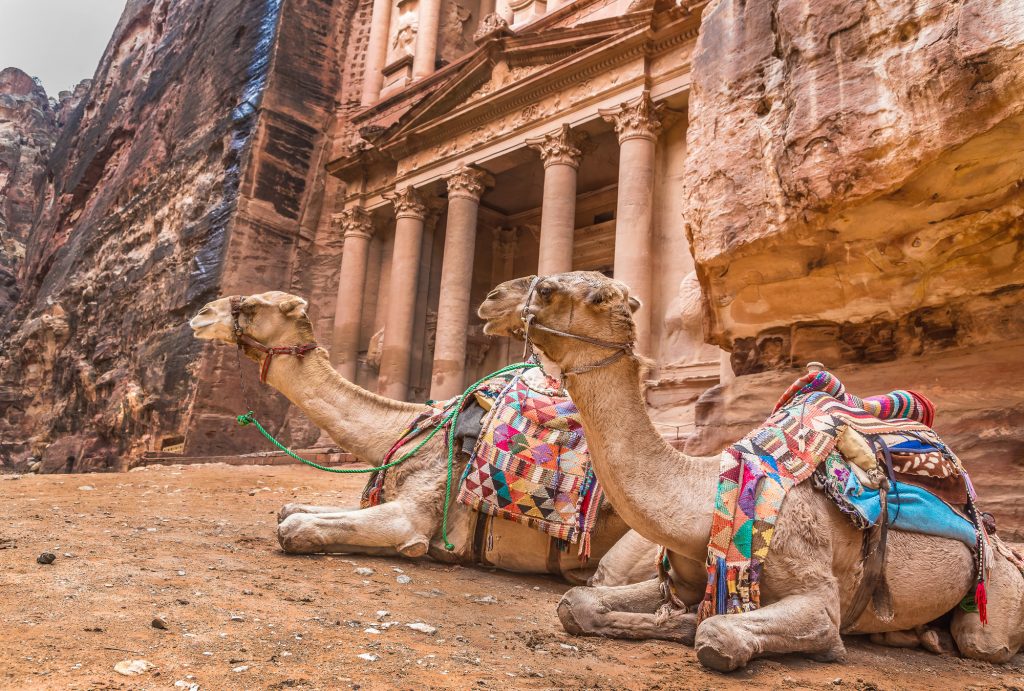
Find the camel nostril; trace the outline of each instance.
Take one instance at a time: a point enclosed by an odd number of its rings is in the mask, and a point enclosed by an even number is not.
[[[501,291],[496,289],[489,292],[486,297],[487,300],[497,299],[501,295]]]

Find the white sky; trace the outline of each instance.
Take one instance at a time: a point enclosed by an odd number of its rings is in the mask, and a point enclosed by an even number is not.
[[[0,68],[17,67],[34,77],[41,79],[48,95],[54,98],[60,90],[69,90],[81,80],[92,77],[127,0],[0,0]]]

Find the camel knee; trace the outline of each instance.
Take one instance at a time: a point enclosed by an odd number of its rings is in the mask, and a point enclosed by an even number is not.
[[[279,523],[277,530],[278,541],[283,551],[288,553],[305,554],[321,551],[323,546],[323,542],[317,529],[309,522],[309,514],[297,513],[288,516]]]
[[[594,622],[594,616],[597,612],[597,605],[593,596],[593,591],[587,587],[576,587],[569,590],[563,595],[557,607],[557,614],[566,632],[572,635],[588,635],[595,629]]]
[[[951,627],[951,632],[959,650],[964,657],[997,664],[1008,662],[1016,653],[1020,647],[1011,645],[1007,632],[1003,630],[993,623],[982,625],[978,614],[959,611],[954,615]]]
[[[756,652],[753,646],[752,637],[743,635],[731,625],[729,615],[709,617],[697,627],[694,644],[698,659],[705,667],[722,672],[730,672],[746,665]]]

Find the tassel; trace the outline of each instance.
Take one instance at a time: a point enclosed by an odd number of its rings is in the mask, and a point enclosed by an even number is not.
[[[988,621],[987,614],[987,592],[983,581],[979,581],[975,593],[975,601],[982,625],[987,625]]]
[[[580,542],[579,555],[580,562],[584,564],[589,560],[591,552],[591,537],[589,532],[583,532]]]

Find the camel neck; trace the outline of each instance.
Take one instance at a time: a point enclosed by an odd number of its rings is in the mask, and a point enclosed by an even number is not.
[[[292,356],[276,356],[269,370],[267,383],[282,393],[342,448],[369,462],[378,462],[391,447],[414,417],[426,409],[423,405],[397,401],[374,394],[348,381],[332,367],[324,351],[318,349],[301,358]]]
[[[712,505],[719,467],[716,459],[691,457],[672,448],[658,433],[649,417],[640,384],[640,366],[631,357],[604,368],[569,377],[567,384],[569,392],[580,412],[596,474],[612,504],[629,525],[646,538],[681,553],[698,554],[706,548],[711,527]]]

